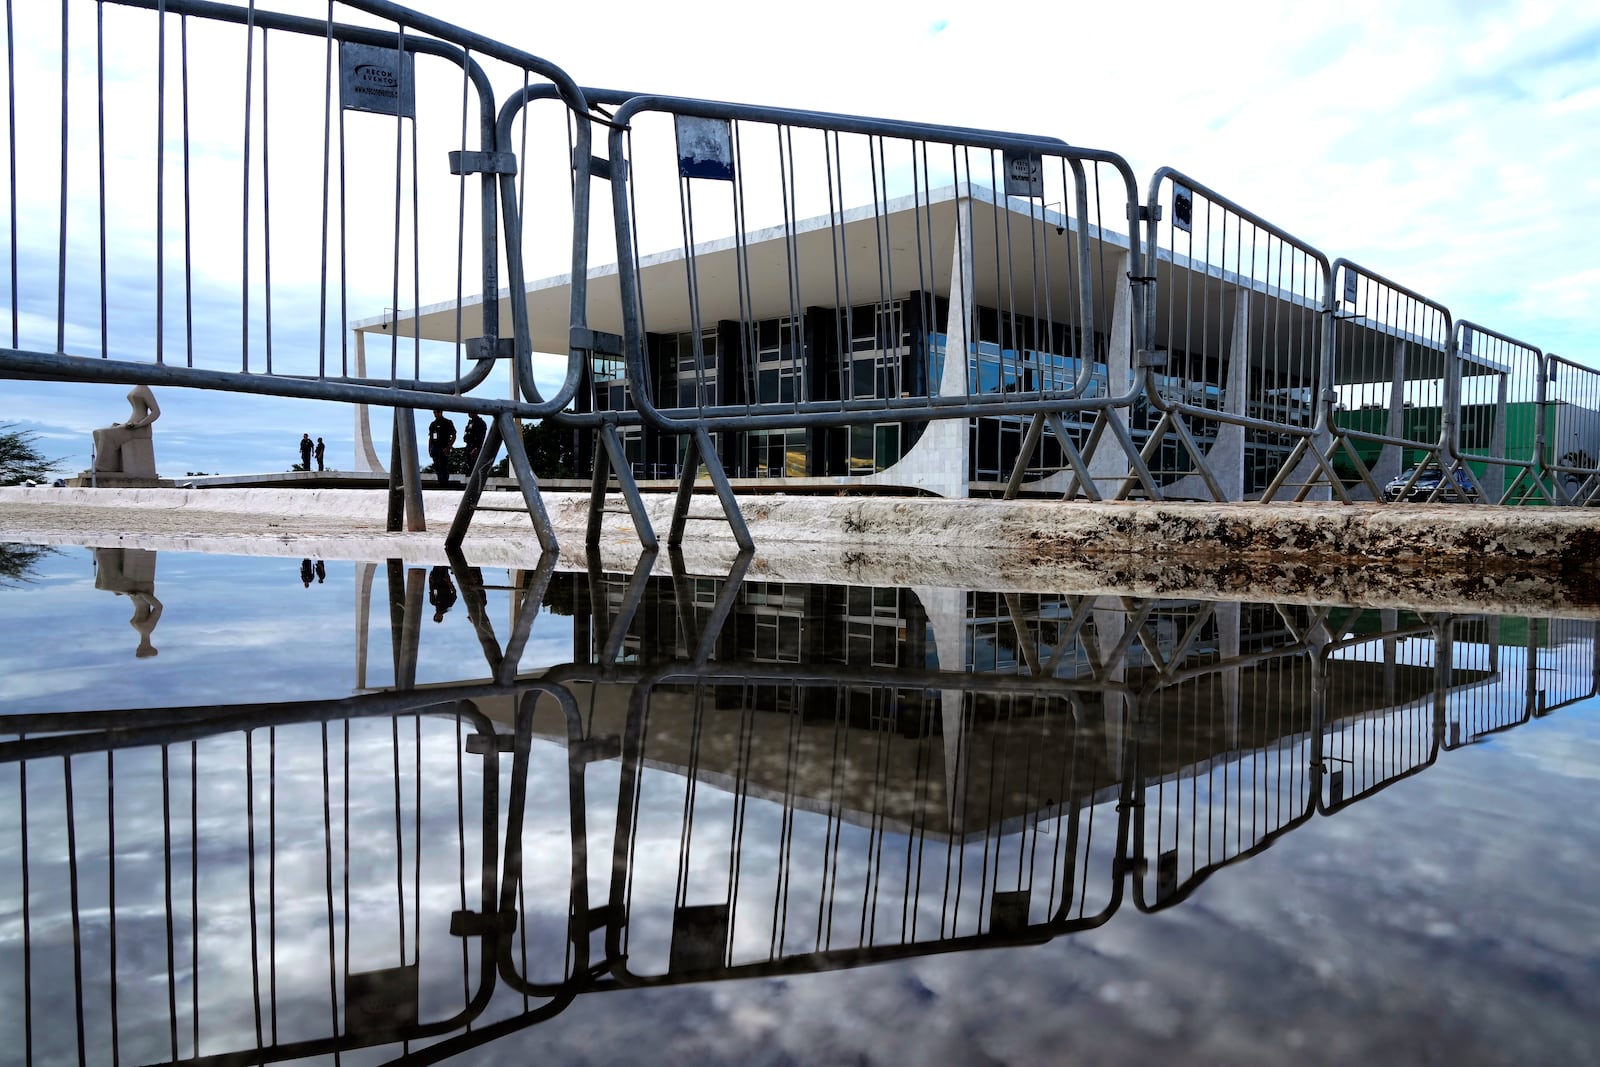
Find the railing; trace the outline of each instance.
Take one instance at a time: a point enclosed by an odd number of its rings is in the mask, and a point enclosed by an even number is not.
[[[1414,474],[1429,464],[1441,468],[1456,423],[1444,421],[1453,331],[1449,309],[1342,258],[1333,264],[1334,285],[1329,294],[1334,404],[1327,455],[1353,498],[1375,501],[1418,499],[1460,499],[1461,493],[1450,494],[1443,479],[1431,486],[1419,486]]]
[[[1158,470],[1168,493],[1224,500],[1271,499],[1292,479],[1304,483],[1322,460],[1310,441],[1327,433],[1320,421],[1324,348],[1319,314],[1331,281],[1328,261],[1321,252],[1181,173],[1163,167],[1151,180],[1146,211],[1147,268],[1154,274],[1158,299],[1146,304],[1144,332],[1148,435],[1143,454]]]
[[[1320,250],[1175,169],[1157,170],[1141,205],[1136,177],[1121,157],[1041,136],[581,88],[548,61],[384,0],[345,0],[317,20],[194,0],[116,0],[91,7],[32,5],[8,14],[10,346],[0,350],[0,376],[205,388],[386,407],[480,412],[491,422],[447,539],[460,544],[503,449],[542,544],[556,544],[518,421],[549,418],[584,435],[580,459],[592,465],[590,541],[614,479],[645,547],[656,545],[633,465],[678,477],[669,542],[681,543],[697,479],[708,480],[741,547],[752,546],[726,472],[779,472],[844,486],[1119,499],[1408,499],[1517,504],[1589,504],[1600,487],[1600,394],[1590,370],[1456,317],[1441,303]],[[392,456],[393,526],[421,527],[420,479],[412,418],[396,418]],[[616,248],[616,269],[590,270],[593,242]],[[609,211],[590,212],[594,182],[610,183]]]

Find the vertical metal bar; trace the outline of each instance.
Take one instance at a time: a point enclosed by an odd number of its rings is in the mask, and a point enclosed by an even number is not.
[[[246,50],[242,166],[241,257],[242,268],[241,289],[241,369],[249,372],[249,316],[250,302],[249,289],[251,118],[254,72],[255,7],[253,1],[248,8],[246,22]]]
[[[61,131],[58,236],[57,317],[56,352],[65,352],[66,287],[69,139],[69,69],[70,63],[69,36],[69,5],[67,0],[61,0],[61,41],[60,50],[61,72]],[[15,138],[15,124],[11,136]]]
[[[17,229],[17,162],[15,44],[15,27],[11,0],[5,0],[6,46],[9,182],[9,233],[11,344],[13,348],[20,347]]]
[[[115,751],[110,749],[107,753],[106,783],[107,869],[107,890],[109,935],[108,948],[108,983],[110,1022],[114,1063],[119,1058],[117,956],[116,858],[117,854],[115,827]],[[168,875],[168,889],[167,906],[169,1000],[172,1030],[171,1053],[173,1060],[177,1058],[176,1035],[176,1010],[172,984],[174,972],[172,961],[172,915],[170,885],[170,823],[167,832],[169,844],[167,855]]]
[[[322,791],[324,880],[327,927],[327,951],[330,1017],[330,1032],[337,1033],[339,1024],[339,994],[337,976],[337,956],[335,932],[335,916],[333,894],[333,853],[331,811],[331,798],[332,792],[327,721],[320,724],[322,778],[324,787]]]
[[[254,810],[254,797],[253,732],[248,730],[244,733],[245,751],[245,795],[247,838],[247,864],[249,928],[254,1030],[257,1051],[265,1047],[262,1020],[256,885],[256,852]]]
[[[70,915],[73,932],[81,931],[81,920],[75,809],[72,770],[72,756],[63,758],[63,776],[67,839]],[[84,1017],[82,937],[73,937],[73,968],[75,999],[74,1006],[78,1059],[80,1067],[86,1064],[85,1026]]]
[[[194,354],[192,246],[193,230],[191,212],[191,181],[188,58],[188,15],[180,15],[180,31],[182,63],[182,126],[183,132],[184,272],[185,336],[185,366],[192,367]]]
[[[96,57],[97,187],[99,212],[97,241],[99,254],[100,338],[100,353],[103,358],[109,356],[107,310],[108,300],[107,295],[106,188],[104,102],[105,94],[104,59],[104,3],[96,2]],[[62,60],[64,68],[70,58],[63,49]],[[63,343],[57,350],[65,352]]]
[[[279,1042],[277,1001],[276,910],[277,868],[276,805],[276,727],[268,727],[268,880],[268,971],[271,1039],[274,1046]],[[265,33],[263,43],[263,78],[265,83]],[[263,97],[263,117],[265,120],[265,91]]]
[[[157,6],[158,36],[157,78],[156,189],[156,310],[155,362],[159,364],[164,362],[165,232],[164,228],[165,208],[165,82],[167,23],[164,0],[160,0]]]
[[[169,1049],[175,1061],[178,1055],[176,987],[176,972],[172,861],[171,767],[169,745],[162,744],[161,751],[164,910],[165,915],[167,987],[169,1014]],[[108,826],[110,822],[110,753],[108,753]],[[116,852],[114,846],[108,843],[110,865],[114,868]],[[114,893],[109,907],[113,917],[116,910]]]
[[[263,258],[265,371],[270,375],[273,371],[272,288],[271,257],[270,130],[269,115],[270,93],[268,44],[270,39],[270,31],[264,29],[262,33],[261,62],[261,150],[263,214],[263,231],[262,236]]]
[[[318,306],[318,353],[317,372],[319,377],[326,376],[328,299],[327,295],[329,244],[332,115],[335,108],[332,90],[333,56],[333,0],[329,0],[325,28],[322,159],[321,209]]]

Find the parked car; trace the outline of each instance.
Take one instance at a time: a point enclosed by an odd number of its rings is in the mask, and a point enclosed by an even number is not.
[[[1388,483],[1383,492],[1385,502],[1405,501],[1414,502],[1436,499],[1441,502],[1478,502],[1479,496],[1478,491],[1464,470],[1458,468],[1454,473],[1455,491],[1440,488],[1444,478],[1444,470],[1436,463],[1429,463],[1423,467],[1419,473],[1416,467],[1410,467]]]

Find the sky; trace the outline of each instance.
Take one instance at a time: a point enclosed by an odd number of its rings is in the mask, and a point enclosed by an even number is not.
[[[1595,366],[1591,292],[1600,281],[1600,250],[1584,236],[1600,206],[1600,10],[1585,2],[1346,4],[1314,8],[1266,3],[1116,6],[808,3],[803,12],[701,3],[691,19],[671,4],[609,3],[602,20],[580,5],[552,8],[479,0],[418,0],[417,9],[533,52],[587,85],[1047,135],[1124,156],[1144,189],[1159,167],[1175,167],[1335,258],[1343,256],[1435,299],[1461,318]],[[197,220],[236,218],[244,195],[238,158],[247,57],[257,86],[270,63],[273,91],[251,96],[272,104],[274,368],[298,374],[317,366],[319,333],[335,366],[346,343],[337,312],[321,327],[318,305],[321,122],[296,119],[296,95],[323,91],[320,53],[243,54],[242,35],[191,25],[192,206]],[[69,244],[65,312],[57,304],[60,118],[59,9],[25,4],[16,14],[18,198],[15,214],[20,348],[53,352],[59,330],[69,353],[100,354],[94,4],[69,0],[72,60],[69,99]],[[158,56],[151,14],[106,6],[106,346],[115,357],[149,359],[155,340],[155,144],[166,139],[164,359],[181,350],[180,126],[171,67],[165,129],[157,132],[149,90]],[[330,467],[353,466],[353,413],[342,405],[163,388],[155,448],[162,474],[287,470],[302,432],[327,439]],[[458,194],[420,178],[430,261],[395,268],[366,235],[393,231],[393,188],[361,188],[356,174],[344,219],[349,232],[347,322],[380,315],[396,302],[430,304],[481,288],[455,272]],[[245,339],[258,369],[265,354],[262,239],[241,248],[241,226],[199,221],[193,263],[197,358],[235,367]],[[89,465],[89,431],[125,417],[124,386],[0,382],[0,421],[37,433],[40,447],[70,474]],[[349,119],[348,158],[383,171],[411,154],[382,124]],[[419,105],[459,130],[460,82]],[[251,263],[252,326],[239,324],[239,264]],[[278,0],[259,8],[324,17],[326,4]],[[564,271],[566,264],[542,252],[529,258],[530,279]],[[428,141],[416,150],[425,165],[447,147]],[[387,457],[385,419],[377,419],[380,456]],[[371,21],[339,4],[339,20]]]

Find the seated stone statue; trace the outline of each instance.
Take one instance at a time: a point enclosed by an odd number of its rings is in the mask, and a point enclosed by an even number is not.
[[[129,420],[93,431],[95,472],[121,474],[126,476],[153,479],[158,477],[154,458],[151,425],[162,414],[150,387],[141,384],[135,386],[127,396],[131,410]]]

